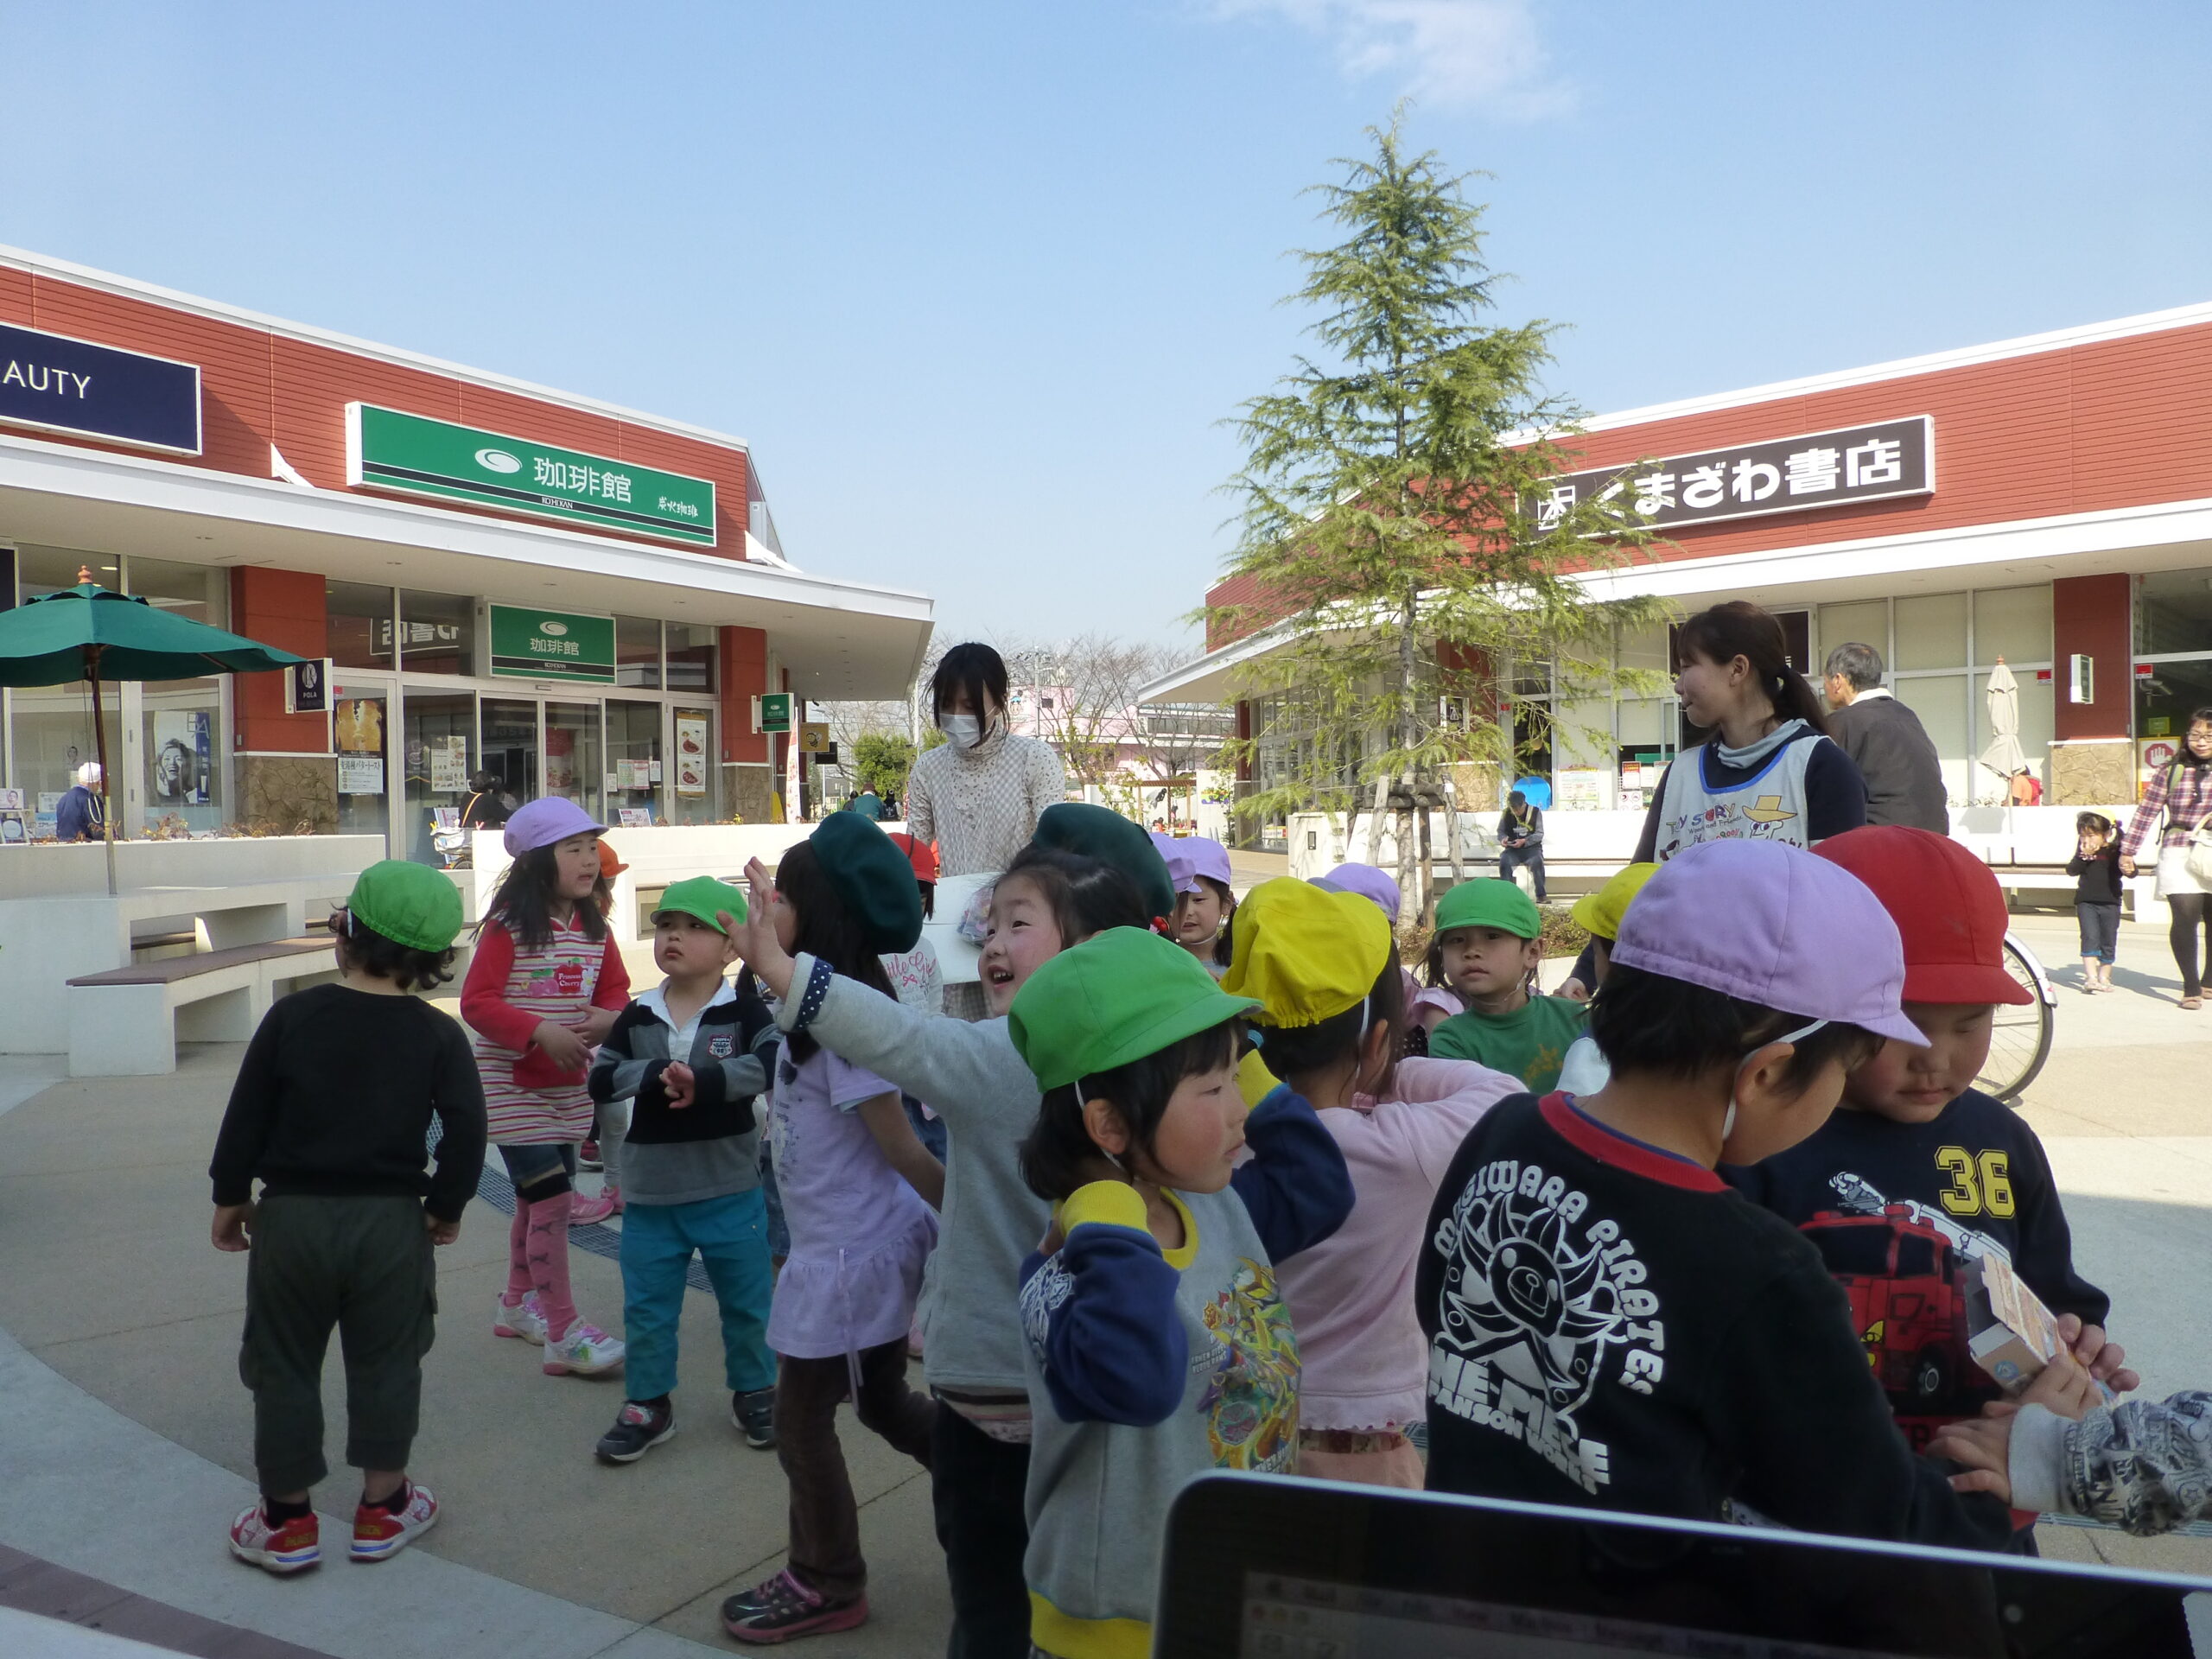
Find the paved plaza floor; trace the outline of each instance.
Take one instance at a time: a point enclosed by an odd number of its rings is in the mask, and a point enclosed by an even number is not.
[[[785,1486],[772,1455],[747,1451],[728,1422],[710,1300],[690,1299],[675,1440],[626,1469],[598,1465],[590,1450],[620,1403],[620,1382],[543,1376],[534,1349],[490,1335],[491,1304],[505,1274],[505,1219],[483,1203],[470,1207],[459,1243],[440,1253],[441,1328],[426,1367],[424,1423],[414,1468],[446,1505],[438,1528],[402,1557],[367,1568],[340,1560],[283,1582],[229,1560],[222,1529],[251,1498],[250,1401],[235,1372],[246,1262],[208,1248],[207,1161],[239,1049],[189,1048],[173,1078],[57,1081],[58,1063],[0,1062],[0,1618],[25,1607],[189,1653],[405,1659],[530,1653],[536,1659],[663,1659],[732,1645],[717,1631],[716,1603],[778,1566],[785,1535]],[[2157,1394],[2212,1381],[2212,1014],[2183,1014],[2162,934],[2126,928],[2116,995],[2082,996],[2069,917],[2019,923],[2061,983],[2057,1045],[2022,1109],[2044,1140],[2066,1198],[2082,1270],[2113,1294],[2113,1329]],[[842,1440],[861,1503],[874,1619],[857,1631],[805,1643],[811,1656],[923,1655],[941,1649],[948,1605],[925,1475],[849,1421]],[[2114,1533],[2045,1525],[2046,1554],[2212,1575],[2212,1538],[2133,1541]],[[614,1262],[580,1249],[574,1255],[578,1301],[589,1318],[618,1328],[621,1301]],[[327,1529],[349,1521],[357,1478],[343,1471],[317,1494]],[[334,1454],[342,1443],[342,1380],[334,1357],[326,1389]]]

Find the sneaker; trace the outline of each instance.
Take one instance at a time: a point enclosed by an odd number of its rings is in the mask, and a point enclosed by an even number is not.
[[[581,1142],[578,1162],[580,1168],[586,1172],[599,1172],[604,1167],[599,1142],[594,1138]]]
[[[864,1595],[834,1602],[803,1585],[787,1568],[753,1590],[725,1599],[721,1611],[724,1629],[734,1639],[748,1643],[772,1644],[795,1638],[854,1629],[868,1620],[868,1607]]]
[[[440,1507],[433,1494],[420,1484],[410,1483],[407,1503],[397,1510],[362,1504],[356,1509],[350,1555],[354,1561],[379,1561],[396,1554],[435,1523]]]
[[[601,1196],[611,1204],[613,1213],[619,1216],[624,1213],[626,1206],[624,1198],[619,1188],[612,1184],[603,1185]]]
[[[526,1294],[521,1304],[510,1306],[501,1298],[496,1304],[493,1331],[495,1337],[519,1338],[535,1345],[543,1345],[547,1338],[546,1323],[537,1294],[534,1290]]]
[[[576,1374],[588,1376],[607,1373],[620,1368],[626,1357],[626,1344],[580,1319],[559,1338],[546,1336],[543,1370],[549,1375]]]
[[[744,1434],[747,1446],[754,1449],[772,1449],[777,1443],[773,1421],[774,1387],[732,1394],[731,1417],[734,1426]]]
[[[272,1527],[257,1502],[236,1517],[229,1531],[230,1549],[237,1558],[281,1576],[316,1567],[320,1559],[318,1517],[312,1512]]]
[[[650,1449],[672,1437],[675,1432],[672,1407],[665,1403],[653,1404],[632,1401],[624,1404],[613,1427],[598,1442],[594,1452],[601,1461],[622,1465],[638,1460]]]
[[[602,1193],[593,1198],[577,1194],[573,1204],[569,1224],[572,1228],[601,1223],[615,1213],[619,1206],[619,1198]]]

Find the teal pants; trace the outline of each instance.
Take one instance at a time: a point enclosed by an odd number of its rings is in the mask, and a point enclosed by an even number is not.
[[[773,1287],[762,1193],[760,1189],[683,1205],[647,1205],[631,1199],[622,1217],[620,1263],[624,1284],[627,1394],[632,1400],[652,1400],[672,1392],[677,1383],[678,1334],[690,1263],[695,1250],[702,1260],[719,1304],[727,1385],[734,1393],[750,1392],[773,1387],[777,1370],[765,1338]]]

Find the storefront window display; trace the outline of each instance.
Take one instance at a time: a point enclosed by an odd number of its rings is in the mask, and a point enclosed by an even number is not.
[[[646,813],[648,823],[662,821],[656,806],[663,784],[663,706],[658,703],[609,700],[605,706],[608,771],[613,784],[608,809],[619,823],[625,813]]]
[[[537,798],[540,793],[538,705],[536,702],[486,696],[480,702],[481,735],[480,751],[481,769],[493,775],[511,807]]]
[[[573,800],[596,821],[601,821],[603,797],[600,705],[549,702],[545,706],[544,793]]]
[[[469,779],[477,765],[471,746],[476,722],[476,699],[472,693],[409,692],[404,703],[404,823],[392,827],[394,855],[430,863],[441,862],[431,840],[442,810],[455,823],[469,796]]]
[[[391,720],[390,694],[379,682],[348,683],[341,677],[334,686],[333,734],[339,804],[339,828],[341,833],[386,834],[391,778],[390,761]]]
[[[708,823],[717,821],[719,772],[713,747],[713,721],[710,709],[678,705],[672,710],[673,743],[672,779],[669,793],[669,810],[671,822],[688,824]]]
[[[2133,601],[2136,661],[2133,684],[2139,787],[2154,772],[2171,762],[2196,709],[2212,706],[2212,569],[2198,569],[2137,576]]]
[[[469,676],[476,671],[474,651],[475,604],[469,596],[404,590],[400,594],[401,665],[407,672]]]

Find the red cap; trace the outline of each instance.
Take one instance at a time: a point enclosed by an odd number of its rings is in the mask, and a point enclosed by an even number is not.
[[[1858,877],[1872,891],[1896,925],[1903,943],[1905,966],[1904,1001],[1946,1004],[2027,1004],[2033,996],[2004,966],[2003,944],[2010,918],[2002,890],[1992,872],[1966,847],[1945,836],[1916,828],[1886,825],[1858,829],[1823,841],[1815,851]]]
[[[887,837],[898,849],[908,858],[918,882],[935,884],[938,878],[938,861],[932,844],[920,842],[908,832],[890,832]]]

